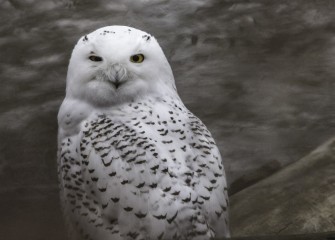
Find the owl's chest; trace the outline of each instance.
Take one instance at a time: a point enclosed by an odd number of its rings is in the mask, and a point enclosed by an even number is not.
[[[193,138],[192,133],[186,124],[187,120],[187,115],[182,112],[176,113],[170,108],[165,107],[165,109],[146,106],[131,105],[126,108],[112,114],[100,114],[93,120],[87,122],[82,132],[83,133],[80,147],[84,156],[94,153],[101,161],[104,167],[112,166],[120,168],[120,172],[134,168],[141,169],[141,165],[146,165],[147,167],[155,169],[158,164],[171,167],[184,165],[186,159],[191,157],[188,144],[189,140]]]
[[[192,189],[190,175],[188,175],[192,170],[194,154],[189,143],[192,136],[187,127],[185,114],[173,115],[172,111],[156,111],[153,107],[143,111],[135,106],[136,113],[123,111],[112,115],[104,114],[99,114],[92,120],[86,122],[83,127],[79,150],[82,160],[82,171],[85,180],[103,202],[112,199],[122,202],[123,208],[130,209],[127,205],[135,205],[131,202],[136,200],[136,206],[142,206],[138,201],[143,201],[143,206],[149,204],[153,208],[157,208],[158,213],[162,210],[156,205],[164,200],[166,207],[179,199],[189,201]],[[190,188],[186,191],[180,191],[186,183]],[[118,207],[114,207],[112,211],[117,211]],[[166,199],[168,193],[170,197]]]
[[[200,121],[179,105],[172,102],[168,104],[132,104],[122,108],[107,112],[100,112],[93,115],[82,124],[80,133],[77,137],[79,145],[73,153],[78,153],[78,168],[71,168],[81,175],[80,187],[76,187],[74,191],[84,192],[82,198],[87,200],[88,206],[95,206],[103,216],[110,216],[113,223],[116,215],[121,226],[137,226],[143,224],[142,228],[155,229],[147,226],[151,224],[158,224],[162,230],[174,222],[182,225],[189,216],[197,215],[201,210],[205,200],[211,199],[209,195],[211,190],[217,188],[216,181],[211,181],[217,169],[215,160],[220,158],[212,159],[213,163],[207,163],[209,154],[217,154],[206,129]],[[194,205],[199,205],[199,209],[194,209]],[[142,218],[148,220],[143,223]],[[90,208],[83,207],[85,211]],[[70,192],[74,197],[78,196]],[[128,221],[122,222],[125,218]],[[131,224],[128,219],[132,219]]]
[[[192,138],[192,132],[188,125],[189,117],[185,108],[174,103],[155,103],[151,102],[143,102],[133,103],[123,107],[101,115],[97,114],[94,120],[87,123],[87,131],[91,133],[91,139],[109,144],[115,148],[115,150],[122,151],[129,147],[143,148],[147,152],[156,152],[160,150],[160,155],[165,151],[172,153],[180,152],[175,148],[184,142],[187,142],[187,138]]]

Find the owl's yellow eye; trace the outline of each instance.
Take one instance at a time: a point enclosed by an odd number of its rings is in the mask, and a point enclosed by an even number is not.
[[[144,60],[144,55],[142,54],[137,54],[135,55],[134,55],[130,57],[130,61],[134,63],[142,63]]]

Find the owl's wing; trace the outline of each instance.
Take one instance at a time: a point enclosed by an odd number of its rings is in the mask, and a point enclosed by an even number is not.
[[[221,156],[218,148],[211,134],[203,123],[189,111],[189,120],[188,125],[192,133],[189,139],[193,156],[196,156],[196,160],[191,163],[193,169],[199,173],[196,179],[198,179],[198,183],[195,188],[195,190],[199,196],[199,200],[203,203],[204,207],[208,214],[208,223],[211,229],[213,229],[215,233],[215,237],[230,237],[229,224],[229,212],[228,205],[229,207],[228,192],[226,178]]]
[[[112,237],[114,239],[121,239],[119,225],[120,215],[118,209],[125,203],[120,201],[120,195],[123,190],[117,180],[120,176],[117,172],[117,167],[110,166],[112,162],[115,163],[121,157],[111,144],[108,132],[110,126],[104,122],[86,122],[81,125],[79,133],[71,136],[65,136],[61,142],[58,155],[59,177],[64,213],[69,230],[71,240],[88,239],[107,239]],[[110,133],[115,134],[112,127]]]

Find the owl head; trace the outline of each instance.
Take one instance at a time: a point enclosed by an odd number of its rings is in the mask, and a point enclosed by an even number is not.
[[[173,74],[170,66],[163,52],[155,38],[151,35],[145,32],[130,27],[122,26],[108,26],[97,30],[80,38],[73,51],[68,68],[66,96],[76,98],[97,106],[105,107],[130,101],[149,95],[176,94],[175,84]]]

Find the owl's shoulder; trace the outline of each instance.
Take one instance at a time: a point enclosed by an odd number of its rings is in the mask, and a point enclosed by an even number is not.
[[[81,123],[91,115],[93,111],[93,107],[89,104],[83,101],[77,99],[71,98],[65,98],[62,104],[58,113],[58,122],[59,128],[58,135],[59,141],[65,138],[79,133]]]

